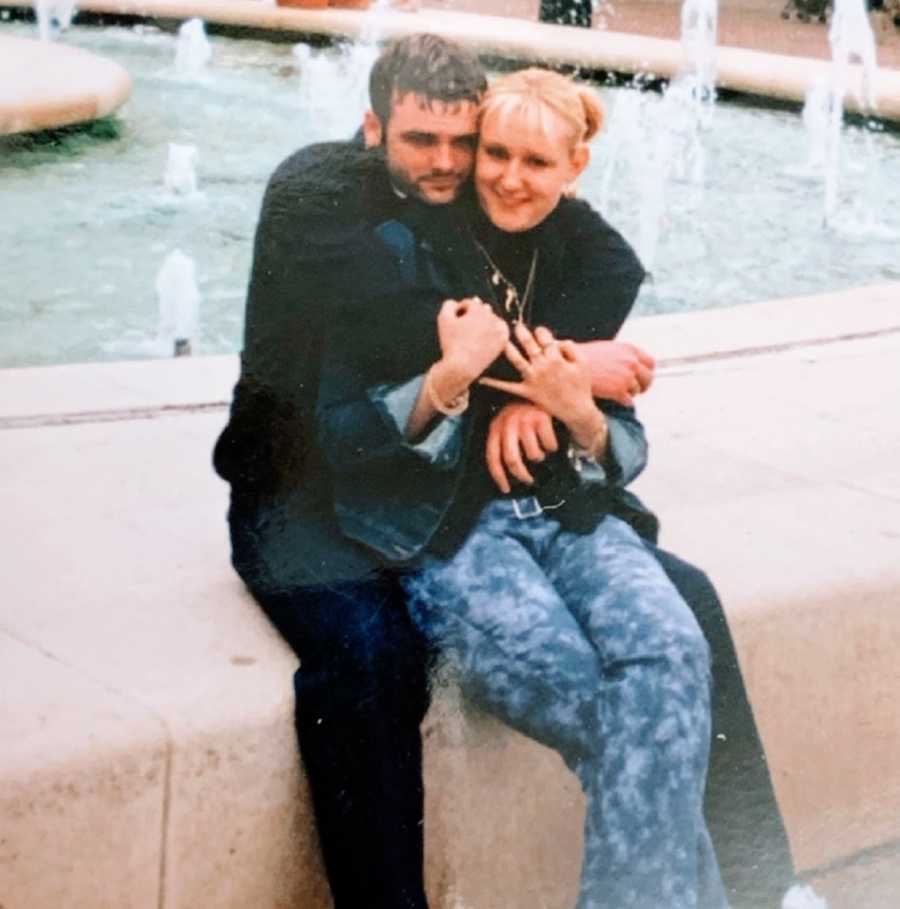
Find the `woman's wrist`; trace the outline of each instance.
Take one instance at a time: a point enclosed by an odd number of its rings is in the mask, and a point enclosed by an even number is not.
[[[435,363],[428,371],[432,390],[441,400],[448,401],[453,400],[466,394],[475,378],[468,373],[463,365],[443,357]]]
[[[452,416],[464,412],[469,402],[469,389],[471,382],[459,368],[444,360],[440,360],[429,369],[425,376],[424,386],[429,402],[436,412]]]
[[[605,416],[596,406],[592,405],[591,411],[566,422],[573,444],[578,447],[584,455],[599,460],[605,454],[608,438],[608,426]]]

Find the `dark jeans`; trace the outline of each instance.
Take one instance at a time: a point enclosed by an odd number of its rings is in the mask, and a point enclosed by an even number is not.
[[[428,659],[424,642],[410,621],[400,591],[392,578],[384,577],[366,582],[297,590],[287,594],[256,596],[264,610],[301,659],[295,676],[296,724],[301,755],[311,791],[323,858],[336,909],[427,909],[423,877],[423,825],[424,803],[420,725],[428,706],[427,679]]]
[[[719,597],[705,573],[664,550],[650,546],[660,564],[693,611],[710,646],[712,657],[713,690],[712,709],[712,740],[705,804],[706,819],[732,909],[755,909],[766,906],[777,907],[794,877],[787,837],[776,801],[763,748],[749,702],[733,641]]]
[[[409,619],[399,589],[389,577],[328,588],[309,588],[256,598],[302,661],[295,677],[297,708],[296,720],[301,754],[311,789],[325,865],[337,909],[423,909],[426,905],[423,881],[423,794],[420,724],[428,705],[426,646]],[[664,550],[649,547],[694,613],[710,645],[713,659],[713,737],[706,796],[707,821],[732,909],[777,906],[793,875],[788,845],[730,634],[718,596],[705,573]]]

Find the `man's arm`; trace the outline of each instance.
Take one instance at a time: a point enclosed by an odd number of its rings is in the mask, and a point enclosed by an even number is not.
[[[315,334],[314,313],[301,302],[304,275],[296,231],[292,229],[286,213],[286,187],[275,176],[266,190],[255,237],[253,260],[248,290],[240,377],[234,391],[229,422],[216,444],[213,464],[220,475],[242,491],[263,493],[271,491],[291,449],[286,440],[303,431],[300,393],[309,380],[302,366],[311,360],[310,339]],[[287,431],[287,423],[295,425]]]
[[[485,453],[488,470],[498,488],[504,493],[510,493],[509,476],[528,484],[535,482],[529,468],[529,462],[540,462],[560,447],[552,417],[541,408],[528,402],[511,402],[503,407],[491,422],[488,432]],[[624,487],[637,477],[647,464],[647,445],[643,427],[632,409],[609,401],[600,403],[609,429],[605,456],[598,465],[599,470],[589,470],[582,479],[616,488]]]
[[[559,241],[564,247],[564,274],[558,306],[554,310],[554,332],[558,337],[583,342],[615,338],[631,311],[646,274],[636,254],[625,238],[585,202],[578,200],[562,200],[556,222]]]
[[[360,226],[352,205],[343,205],[344,193],[335,175],[343,163],[344,143],[334,143],[302,149],[282,164],[273,175],[265,193],[255,237],[253,261],[248,291],[240,378],[235,389],[229,422],[219,439],[214,452],[214,467],[238,494],[267,495],[297,479],[310,445],[318,379],[323,308],[352,285],[355,230]],[[352,194],[358,197],[358,183]]]
[[[632,406],[634,395],[647,389],[652,381],[654,364],[652,357],[633,344],[613,341],[630,313],[645,273],[633,249],[622,236],[585,202],[577,200],[562,200],[555,221],[559,242],[564,249],[563,279],[558,303],[553,312],[553,329],[556,336],[580,342],[581,352],[591,367],[594,396]]]

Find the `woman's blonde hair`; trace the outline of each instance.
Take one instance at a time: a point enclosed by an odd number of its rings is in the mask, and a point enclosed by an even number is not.
[[[505,114],[513,112],[531,113],[539,117],[547,109],[557,112],[571,127],[573,135],[572,145],[590,141],[599,131],[603,122],[604,113],[601,100],[595,91],[559,73],[542,68],[532,67],[501,76],[490,84],[482,100],[479,112],[479,125],[488,114]]]

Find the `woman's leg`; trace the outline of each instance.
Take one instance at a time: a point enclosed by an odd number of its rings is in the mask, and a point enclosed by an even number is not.
[[[727,904],[702,813],[710,737],[709,650],[695,618],[639,538],[624,522],[608,516],[592,534],[559,533],[541,559],[547,575],[594,646],[603,672],[598,702],[601,747],[595,752],[586,831],[586,856],[579,909],[599,907],[650,907],[720,909]]]
[[[596,696],[600,679],[596,653],[533,557],[531,541],[517,535],[512,510],[491,506],[456,555],[450,560],[425,559],[419,571],[402,579],[411,615],[426,636],[452,662],[467,698],[524,734],[558,751],[571,769],[577,772],[597,743]]]
[[[577,773],[589,796],[585,863],[579,909],[658,909],[719,909],[726,904],[700,809],[709,740],[707,648],[693,618],[644,549],[642,563],[628,534],[599,532],[591,536],[560,535],[557,523],[546,519],[516,520],[508,503],[497,503],[486,509],[481,522],[452,561],[427,560],[421,573],[404,579],[413,617],[431,638],[455,658],[466,694],[518,730],[558,750]],[[586,571],[608,557],[624,558],[618,572]],[[548,583],[544,565],[569,576],[557,588]],[[611,575],[626,582],[614,583],[609,598],[602,595]],[[574,611],[559,595],[572,596]]]

